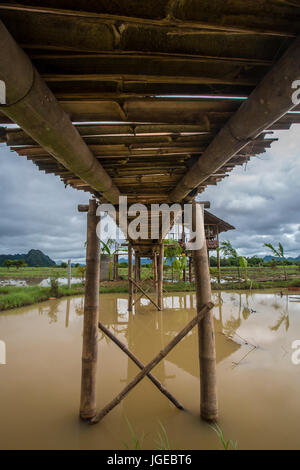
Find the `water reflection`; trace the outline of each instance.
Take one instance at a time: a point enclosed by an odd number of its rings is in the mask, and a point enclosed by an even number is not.
[[[0,447],[5,448],[83,448],[122,449],[122,442],[128,441],[127,417],[138,433],[146,432],[145,448],[153,448],[159,420],[164,424],[175,448],[216,448],[218,444],[209,427],[199,421],[199,373],[197,328],[191,331],[152,372],[176,398],[186,406],[188,412],[180,413],[170,405],[164,396],[157,391],[146,377],[99,426],[87,427],[76,421],[80,391],[80,376],[82,337],[83,296],[49,301],[39,305],[1,313],[0,318],[0,337],[7,343],[8,365],[0,369]],[[239,448],[299,447],[298,435],[300,415],[299,393],[300,383],[299,367],[293,365],[290,358],[291,342],[300,338],[300,322],[299,309],[294,297],[263,293],[237,292],[217,292],[213,294],[220,407],[221,411],[221,424],[228,436],[239,441]],[[132,313],[128,313],[128,300],[126,295],[100,295],[99,318],[143,363],[147,363],[162,349],[195,314],[196,298],[192,292],[164,296],[164,311],[158,312],[151,303],[140,300]],[[99,332],[99,351],[97,400],[99,408],[112,399],[139,371],[130,359],[110,340]]]

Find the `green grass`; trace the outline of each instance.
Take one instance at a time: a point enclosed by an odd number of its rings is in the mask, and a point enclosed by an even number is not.
[[[47,300],[53,295],[50,287],[33,286],[33,287],[0,286],[0,311],[11,309],[34,304]],[[212,283],[212,290],[252,290],[295,288],[300,287],[300,278],[287,281],[281,280],[257,282],[259,281],[235,282],[228,282],[220,284],[216,283]],[[171,292],[190,292],[195,290],[194,283],[180,281],[178,282],[164,284],[164,290],[166,293]],[[123,283],[105,283],[100,286],[100,293],[104,294],[113,293],[128,293],[128,285],[126,281]],[[79,283],[72,285],[70,289],[65,285],[58,287],[58,293],[57,297],[80,295],[84,294],[84,285]]]
[[[13,278],[19,278],[23,279],[34,278],[62,277],[67,277],[67,268],[51,267],[28,267],[22,268],[16,269],[18,268],[13,268],[7,269],[9,268],[0,267],[0,278],[4,278],[8,279]],[[80,277],[77,272],[77,268],[72,267],[72,276],[76,277]]]
[[[51,297],[51,291],[50,287],[42,287],[38,286],[30,287],[20,287],[8,286],[6,287],[0,287],[0,311],[11,309],[34,304],[47,300]],[[84,292],[83,285],[74,285],[69,289],[65,286],[59,286],[59,297],[69,295],[73,295],[80,294]]]

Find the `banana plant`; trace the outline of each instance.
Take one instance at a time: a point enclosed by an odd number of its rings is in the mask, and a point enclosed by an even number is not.
[[[182,280],[183,276],[183,270],[187,268],[187,259],[185,255],[183,255],[178,258],[178,257],[175,258],[172,263],[172,267],[179,273],[179,280]]]
[[[248,267],[248,263],[246,258],[241,256],[237,259],[239,260],[239,265],[244,271],[244,278],[246,283],[247,283],[248,277],[247,269]]]
[[[107,254],[110,258],[109,271],[109,280],[113,279],[112,278],[112,273],[113,255],[115,254],[119,251],[120,247],[118,243],[114,240],[112,239],[108,239],[106,243],[102,240],[100,240],[101,247],[100,251]]]
[[[277,249],[270,243],[264,243],[264,246],[270,249],[274,256],[275,257],[283,259],[285,261],[286,259],[284,249],[281,243],[279,241],[278,245],[278,249]],[[285,264],[283,266],[285,277],[286,282],[287,280],[287,274]]]

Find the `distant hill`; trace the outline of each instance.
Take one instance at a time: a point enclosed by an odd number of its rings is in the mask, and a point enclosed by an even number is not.
[[[141,265],[149,264],[151,263],[151,259],[149,258],[141,258]],[[122,257],[123,258],[119,258],[118,262],[120,263],[125,262],[127,263],[128,262],[128,258]],[[134,263],[134,257],[133,259],[133,265]]]
[[[269,255],[266,256],[262,259],[267,262],[270,261],[274,260],[272,259],[279,261],[280,259],[280,258]],[[300,255],[296,256],[298,257],[288,257],[287,259],[290,261],[300,261]]]
[[[3,262],[7,259],[14,259],[12,260],[24,259],[27,265],[31,267],[37,266],[42,267],[46,267],[55,266],[56,264],[50,257],[46,255],[41,251],[32,249],[26,254],[4,255],[0,255],[0,266],[2,266]]]

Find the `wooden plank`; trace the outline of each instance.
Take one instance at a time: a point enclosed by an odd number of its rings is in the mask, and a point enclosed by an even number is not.
[[[38,2],[19,0],[17,4],[5,3],[1,4],[0,8],[16,11],[25,11],[58,14],[89,18],[113,22],[123,22],[136,23],[140,25],[149,24],[161,26],[168,25],[182,29],[184,28],[217,29],[224,31],[268,35],[275,35],[294,36],[299,30],[299,14],[294,5],[290,5],[274,0],[263,0],[256,2],[249,0],[243,0],[242,4],[237,0],[233,0],[229,4],[224,2],[213,3],[208,0],[202,1],[200,6],[198,0],[185,0],[169,2],[162,0],[154,0],[148,3],[137,1],[120,0],[116,3],[100,0],[91,4],[83,0],[73,0],[71,5],[67,0],[57,1],[50,0],[46,1],[39,0]]]

